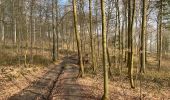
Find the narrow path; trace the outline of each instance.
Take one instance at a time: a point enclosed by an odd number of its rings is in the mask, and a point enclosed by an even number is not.
[[[87,88],[92,88],[85,85],[80,85],[77,81],[77,76],[79,71],[79,67],[76,64],[77,60],[74,55],[69,57],[64,57],[62,62],[58,65],[56,66],[48,72],[38,80],[34,82],[29,86],[18,93],[10,97],[9,100],[96,100],[96,98],[89,92],[84,89]]]
[[[8,99],[10,100],[48,100],[48,98],[49,98],[52,91],[54,87],[54,84],[57,82],[60,75],[62,73],[64,69],[63,64],[64,66],[65,60],[67,58],[63,58],[63,62],[62,62],[58,65],[53,68],[42,76],[40,79],[35,81],[31,83],[32,84],[21,91],[19,93],[15,94]]]
[[[100,74],[98,75],[99,77],[94,78],[90,77],[78,78],[77,80],[77,76],[79,71],[79,66],[77,66],[77,59],[75,55],[72,56],[63,58],[61,63],[50,70],[42,76],[39,80],[35,81],[29,86],[22,90],[16,94],[15,94],[9,98],[7,98],[7,100],[100,100],[103,94],[103,82],[102,77],[99,76]],[[117,76],[114,81],[115,82],[109,82],[109,88],[110,96],[111,100],[138,100],[139,98],[139,88],[135,89],[132,90],[129,86],[129,82],[127,81],[119,81],[117,78],[116,80]],[[143,92],[146,95],[144,99],[165,99],[169,100],[169,89],[163,91],[164,94],[161,94],[156,91],[152,89],[147,89],[152,87],[143,88]],[[151,90],[154,94],[149,94],[150,92]],[[2,99],[5,100],[6,100],[6,99]]]
[[[55,88],[53,89],[52,94],[50,97],[51,100],[97,100],[93,95],[92,97],[92,93],[91,95],[90,92],[85,90],[85,88],[89,88],[89,87],[84,85],[80,85],[77,81],[77,76],[79,71],[79,67],[75,64],[77,60],[73,59],[70,58],[66,60],[64,71],[60,76],[56,84],[55,83]]]

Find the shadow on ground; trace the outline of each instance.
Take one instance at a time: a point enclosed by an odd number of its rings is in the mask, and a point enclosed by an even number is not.
[[[31,83],[31,85],[30,85],[16,94],[15,94],[7,99],[10,100],[81,100],[96,100],[97,98],[91,93],[83,89],[86,88],[94,88],[92,87],[87,86],[83,85],[80,85],[77,83],[76,82],[79,69],[75,63],[78,60],[74,59],[72,61],[70,57],[65,57],[61,60],[64,60],[58,65],[57,65],[49,71],[47,72],[41,77],[37,80]],[[18,85],[17,87],[19,87]]]

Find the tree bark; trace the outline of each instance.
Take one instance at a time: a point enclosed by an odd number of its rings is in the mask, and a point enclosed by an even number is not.
[[[134,21],[135,9],[135,5],[136,7],[135,2],[136,4],[135,0],[133,0],[133,2],[131,0],[128,0],[128,62],[127,63],[129,76],[130,78],[131,88],[135,88],[133,77],[133,25]],[[133,11],[131,6],[132,4],[132,2],[133,4]]]
[[[96,69],[95,55],[94,50],[93,36],[92,29],[92,0],[89,0],[89,12],[90,26],[90,39],[91,51],[92,61],[93,71],[97,70]]]
[[[145,52],[146,54],[145,49],[146,51],[145,46],[146,48],[145,44],[146,30],[146,13],[147,7],[146,9],[147,5],[147,0],[143,0],[143,5],[142,14],[143,12],[142,17],[142,26],[141,39],[141,46],[140,53],[141,57],[140,55],[141,59],[140,57],[141,62],[140,60],[141,65],[140,72],[143,72],[144,74],[145,70]]]
[[[56,1],[52,0],[52,26],[53,40],[53,49],[52,53],[53,51],[52,56],[52,60],[55,61],[56,61],[56,51],[55,38],[56,40],[55,35],[55,14],[54,16],[55,10],[55,2]]]
[[[161,0],[160,0],[160,4],[159,13],[159,17],[158,21],[159,27],[159,49],[158,47],[159,52],[158,59],[159,57],[158,62],[158,71],[160,71],[161,66],[162,52],[162,9],[163,3],[162,5],[163,1]]]
[[[108,80],[108,66],[107,62],[108,64],[107,59],[107,47],[105,46],[107,46],[106,31],[106,23],[105,8],[105,0],[101,0],[101,8],[102,22],[102,41],[103,55],[103,64],[104,78],[104,94],[102,98],[102,100],[109,100],[109,95]]]
[[[83,77],[84,75],[84,70],[82,58],[82,54],[80,40],[80,36],[77,29],[77,17],[76,4],[76,0],[74,0],[72,1],[73,5],[73,9],[74,21],[74,29],[76,37],[77,44],[78,54],[79,61],[80,67],[79,75],[77,76]]]
[[[33,6],[34,0],[31,0],[31,4],[30,7],[31,5],[30,12],[30,38],[31,46],[30,51],[31,55],[30,53],[31,57],[31,61],[30,61],[32,64],[33,60],[33,49],[32,51],[33,45],[33,17],[32,19],[33,13]]]

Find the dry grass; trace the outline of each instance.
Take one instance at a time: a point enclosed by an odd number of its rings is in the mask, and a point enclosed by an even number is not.
[[[109,87],[111,92],[111,97],[117,99],[124,99],[126,98],[130,100],[133,99],[139,99],[140,91],[140,87],[142,88],[142,96],[147,99],[157,100],[160,99],[168,99],[170,92],[170,65],[169,60],[170,62],[170,57],[168,56],[164,57],[162,61],[162,65],[161,70],[159,73],[157,70],[157,60],[155,56],[153,55],[148,55],[147,59],[146,72],[141,78],[141,85],[140,85],[140,81],[139,74],[135,72],[139,67],[138,61],[138,57],[136,56],[135,55],[134,62],[134,79],[136,76],[136,89],[132,90],[131,88],[130,90],[129,79],[127,73],[127,69],[125,61],[123,64],[121,73],[119,73],[118,67],[115,67],[115,64],[112,63],[112,69],[111,67],[112,76],[110,76],[110,83]],[[34,54],[34,59],[32,64],[29,63],[30,59],[30,54],[28,51],[27,56],[27,65],[25,65],[24,52],[27,48],[22,48],[23,52],[21,53],[17,53],[17,48],[12,49],[10,46],[6,46],[1,49],[0,52],[0,87],[3,94],[0,94],[0,96],[4,94],[6,92],[8,92],[10,84],[9,83],[23,78],[23,75],[26,75],[33,79],[31,75],[33,74],[37,74],[41,75],[42,70],[47,69],[49,69],[45,67],[48,66],[51,62],[51,55],[50,50],[46,49],[44,51],[42,55],[41,49],[37,47],[33,49]],[[91,68],[90,63],[85,65],[86,78],[82,79],[79,79],[78,82],[85,85],[84,83],[90,84],[91,86],[95,85],[98,90],[92,89],[96,96],[103,95],[99,92],[103,90],[102,85],[103,74],[102,59],[98,58],[98,62],[99,60],[97,71],[94,73],[92,70],[92,66]],[[65,51],[67,50],[62,50],[61,49],[60,54],[64,55],[68,52],[68,55],[76,53],[71,51],[69,52]],[[16,90],[13,88],[12,93]],[[8,86],[4,85],[8,83]],[[15,87],[17,86],[11,86],[12,87],[10,88]],[[20,82],[21,87],[22,87],[21,83]],[[110,60],[113,61],[113,59]],[[96,92],[98,91],[99,93]]]
[[[17,52],[17,48],[16,46],[12,46],[8,45],[6,46],[0,46],[1,50],[0,48],[0,88],[4,87],[4,85],[12,81],[14,81],[19,79],[23,77],[23,75],[27,75],[39,72],[41,70],[42,70],[50,64],[51,62],[49,55],[49,51],[44,51],[44,56],[42,56],[41,52],[37,52],[37,55],[36,52],[38,50],[34,49],[33,50],[34,54],[36,54],[33,58],[33,63],[30,63],[30,61],[31,57],[29,56],[28,55],[30,55],[28,51],[27,57],[26,61],[28,62],[25,64],[25,54],[26,48],[22,47],[22,52]]]
[[[119,69],[112,62],[112,69],[111,67],[112,76],[110,76],[110,89],[112,90],[116,90],[118,94],[119,93],[121,94],[115,99],[119,99],[121,100],[127,98],[128,100],[135,99],[139,99],[140,93],[140,88],[141,86],[142,93],[142,97],[146,99],[158,100],[163,99],[167,100],[170,96],[169,93],[170,95],[170,62],[169,64],[170,58],[166,56],[165,58],[163,55],[162,66],[160,71],[156,70],[158,69],[157,64],[158,63],[156,58],[155,55],[148,55],[147,60],[146,66],[146,70],[145,74],[140,75],[138,72],[140,66],[137,55],[136,57],[135,55],[134,62],[134,76],[136,87],[134,90],[130,89],[130,84],[129,80],[128,73],[127,74],[128,69],[125,62],[123,62],[123,64],[121,73],[119,73]],[[99,65],[97,69],[97,75],[92,72],[92,67],[86,67],[91,65],[89,65],[85,66],[85,70],[87,74],[87,78],[93,79],[100,80],[98,84],[101,85],[97,87],[102,87],[102,85],[100,84],[103,78],[103,75],[102,59],[100,59],[98,65]],[[114,91],[111,91],[111,95],[113,98],[114,96],[112,93],[113,92],[114,94]],[[85,80],[83,79],[81,84],[87,80],[85,78]],[[126,92],[122,93],[123,89]],[[96,83],[90,83],[94,85]],[[113,61],[113,59],[110,60]],[[141,80],[141,85],[140,83]],[[121,97],[122,95],[122,99]]]

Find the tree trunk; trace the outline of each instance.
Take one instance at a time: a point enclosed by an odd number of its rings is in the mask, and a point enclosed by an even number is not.
[[[31,46],[30,51],[31,55],[30,53],[31,57],[31,61],[30,61],[32,64],[33,60],[33,49],[32,51],[33,45],[33,21],[32,17],[33,13],[33,6],[34,0],[31,0],[31,4],[30,7],[31,5],[30,14],[30,36],[31,40],[30,38]]]
[[[140,72],[143,72],[144,74],[145,70],[145,52],[146,54],[145,49],[146,51],[145,46],[146,48],[145,44],[146,30],[146,13],[147,7],[146,9],[147,5],[147,0],[143,0],[143,5],[142,14],[143,12],[142,16],[143,14],[142,19],[142,26],[141,39],[141,46],[140,53],[141,57],[140,55],[141,59],[140,57],[141,62],[140,60],[141,63]]]
[[[59,31],[58,26],[59,28],[58,16],[59,16],[58,11],[58,0],[56,0],[56,37],[57,41],[56,39],[57,45],[57,54],[56,55],[58,59],[59,57]]]
[[[2,14],[1,18],[2,22],[1,20],[1,29],[2,35],[1,40],[4,41],[5,39],[5,30],[4,26],[5,27],[3,19],[4,20],[3,15]]]
[[[56,61],[56,53],[55,40],[55,14],[54,16],[55,10],[55,2],[56,1],[52,0],[52,26],[53,40],[53,45],[52,58],[53,61]]]
[[[164,1],[160,0],[160,4],[159,15],[158,23],[159,25],[159,49],[158,47],[159,52],[158,59],[159,57],[158,62],[158,71],[160,71],[161,66],[162,52],[162,8],[163,4],[161,3]]]
[[[76,35],[77,47],[78,51],[78,55],[80,67],[79,76],[82,77],[84,76],[84,70],[82,58],[81,46],[80,41],[80,34],[78,33],[77,26],[77,17],[76,4],[76,0],[74,0],[72,1],[73,5],[73,9],[74,21],[74,30]]]
[[[91,51],[92,61],[93,71],[97,70],[96,69],[96,65],[95,58],[94,48],[93,43],[94,45],[93,41],[93,37],[92,28],[92,6],[91,8],[92,4],[92,0],[89,0],[89,12],[90,26],[90,39]]]
[[[108,66],[107,62],[108,64],[107,59],[107,46],[106,48],[107,44],[106,40],[107,42],[106,37],[106,23],[105,8],[105,0],[101,0],[101,8],[102,22],[102,41],[103,55],[103,64],[104,78],[104,96],[103,94],[102,100],[108,100],[109,98],[109,92],[108,88],[109,90],[108,85],[108,67],[107,64]]]
[[[129,0],[128,3],[128,62],[127,63],[129,76],[130,78],[131,88],[135,88],[133,77],[133,27],[135,12],[135,2],[136,4],[135,0],[133,0],[133,9],[133,11],[131,6],[132,2],[131,0]]]

